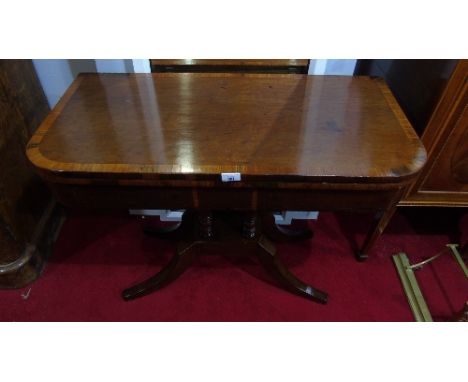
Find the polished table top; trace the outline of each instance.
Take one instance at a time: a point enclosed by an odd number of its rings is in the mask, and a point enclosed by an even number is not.
[[[253,248],[264,268],[287,290],[318,302],[327,303],[327,294],[295,278],[282,263],[271,239],[287,240],[310,237],[310,233],[294,232],[275,226],[272,211],[291,210],[368,210],[377,212],[375,223],[356,257],[362,261],[390,218],[403,189],[422,167],[426,156],[424,148],[385,84],[380,80],[363,77],[351,77],[263,74],[163,74],[80,75],[28,143],[27,154],[63,204],[76,208],[121,209],[186,209],[179,229],[152,229],[151,234],[168,238],[180,235],[176,253],[167,266],[154,276],[122,292],[122,297],[128,301],[160,289],[177,278],[192,262],[196,247],[203,248],[221,240],[226,227],[240,227],[219,211],[234,212],[243,218],[238,245]],[[241,181],[222,183],[220,173],[241,172]]]
[[[322,181],[398,182],[417,173],[425,162],[425,150],[383,80],[360,77],[259,74],[162,74],[81,74],[30,141],[27,152],[33,164],[41,170],[59,176],[66,173],[109,174],[120,177],[138,173],[148,178],[154,176],[186,176],[193,180],[218,176],[223,172],[241,172],[243,179],[260,177]]]

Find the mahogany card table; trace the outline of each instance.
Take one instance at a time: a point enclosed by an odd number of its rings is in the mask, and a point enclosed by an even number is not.
[[[403,192],[424,165],[426,157],[425,149],[383,80],[366,77],[314,76],[295,74],[247,74],[159,73],[155,74],[81,74],[74,82],[31,139],[27,147],[27,155],[39,173],[49,185],[60,202],[67,206],[90,209],[160,209],[185,210],[181,224],[164,229],[149,229],[147,233],[177,240],[175,256],[158,274],[122,292],[126,300],[150,293],[170,283],[188,267],[194,255],[233,236],[225,232],[239,232],[235,240],[227,239],[224,245],[239,245],[239,251],[254,249],[262,265],[285,289],[321,303],[327,302],[327,294],[303,282],[290,273],[277,256],[274,241],[310,238],[310,232],[282,228],[274,223],[273,212],[286,210],[303,211],[332,211],[343,210],[375,212],[375,221],[356,257],[363,260],[391,217]]]

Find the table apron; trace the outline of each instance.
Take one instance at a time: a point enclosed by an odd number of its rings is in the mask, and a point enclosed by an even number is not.
[[[323,211],[350,210],[359,210],[368,211],[386,209],[391,204],[399,190],[398,188],[369,190],[343,189],[320,189],[316,190],[270,189],[197,188],[151,187],[140,187],[130,186],[126,187],[60,184],[48,183],[58,200],[68,207],[84,209],[177,209],[222,210],[247,210],[251,211],[260,210],[270,211],[285,210],[319,210]]]

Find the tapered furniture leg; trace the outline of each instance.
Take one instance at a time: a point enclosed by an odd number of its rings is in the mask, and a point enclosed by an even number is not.
[[[191,250],[192,246],[196,244],[196,242],[190,243],[183,243],[178,244],[176,253],[165,267],[155,275],[140,283],[123,291],[122,296],[124,300],[131,300],[151,293],[167,285],[179,277],[191,264],[193,260],[193,253]]]
[[[296,229],[288,227],[277,225],[275,221],[273,213],[267,213],[262,215],[262,229],[265,234],[269,238],[274,241],[279,242],[288,242],[293,241],[304,240],[312,238],[313,232],[309,229]]]
[[[293,275],[284,265],[276,254],[276,249],[274,244],[264,236],[261,236],[258,241],[259,248],[257,252],[257,255],[262,265],[266,270],[282,287],[291,292],[323,304],[327,304],[328,296],[326,293],[316,289],[306,284]]]
[[[395,205],[382,212],[378,213],[375,217],[372,225],[359,251],[356,255],[356,259],[361,262],[367,260],[368,256],[368,252],[375,242],[380,236],[386,227],[391,218],[396,211],[397,205]]]

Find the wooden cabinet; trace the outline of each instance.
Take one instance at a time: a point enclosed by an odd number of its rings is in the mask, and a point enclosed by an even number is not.
[[[429,160],[420,176],[406,195],[401,205],[468,206],[468,126],[467,103],[468,99],[467,84],[468,61],[460,60],[453,72],[423,133],[422,140],[428,150]]]
[[[468,99],[467,86],[468,60],[363,60],[357,65],[356,74],[376,75],[384,77],[395,96],[423,141],[428,154],[427,163],[416,180],[406,193],[399,206],[443,206],[464,207],[468,206],[468,124],[467,107]]]
[[[54,208],[50,192],[33,170],[25,155],[25,148],[29,139],[49,111],[48,105],[31,60],[0,60],[0,287],[10,288],[23,286],[37,277],[41,271],[46,253],[44,237],[45,229]]]

